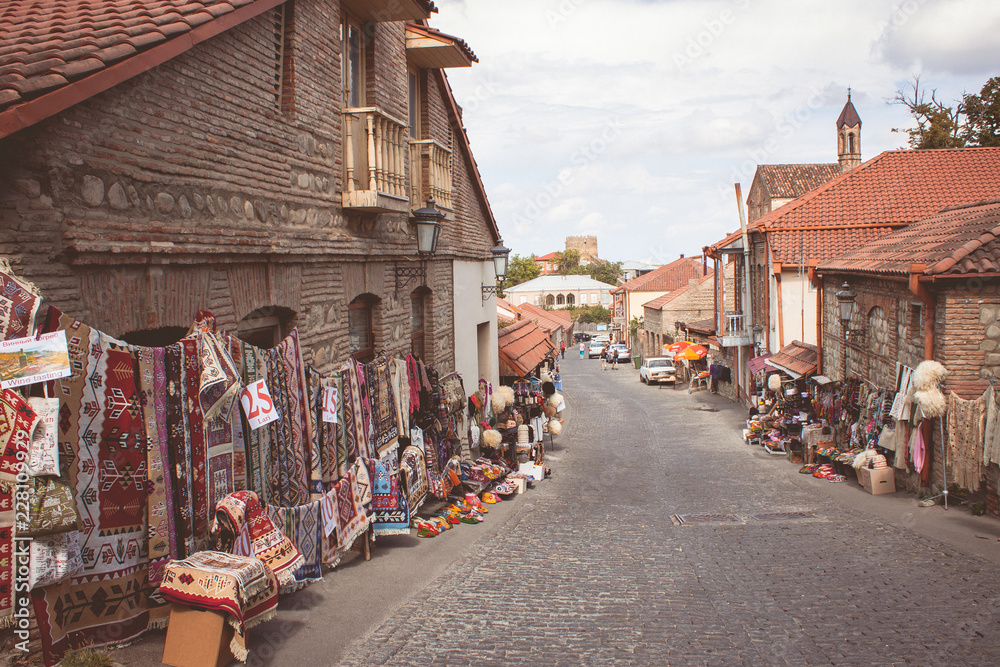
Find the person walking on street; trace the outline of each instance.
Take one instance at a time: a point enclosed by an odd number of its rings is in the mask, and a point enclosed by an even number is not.
[[[580,358],[584,360],[585,354],[585,349],[586,351],[585,343],[581,341],[579,347]]]
[[[560,350],[561,358],[565,360],[566,345],[563,341],[560,345]]]
[[[613,370],[618,370],[618,365],[619,351],[617,347],[615,347],[610,350],[611,361]]]
[[[607,369],[607,364],[610,359],[610,344],[606,344],[603,348],[600,355],[602,367],[602,371]]]

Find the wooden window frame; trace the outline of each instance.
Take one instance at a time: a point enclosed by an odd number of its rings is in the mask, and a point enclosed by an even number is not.
[[[366,298],[360,297],[348,305],[348,345],[350,349],[350,356],[360,362],[369,362],[375,357],[374,309],[376,304],[372,301]],[[367,328],[368,340],[364,341],[368,346],[354,349],[350,337],[351,321],[354,314],[359,311],[365,311],[365,315],[367,319]]]
[[[343,100],[345,108],[362,108],[366,106],[367,50],[367,42],[363,24],[359,21],[350,17],[345,17],[342,28],[342,68]],[[356,34],[357,38],[357,72],[352,68],[351,47],[352,35]],[[357,99],[351,94],[356,92]]]

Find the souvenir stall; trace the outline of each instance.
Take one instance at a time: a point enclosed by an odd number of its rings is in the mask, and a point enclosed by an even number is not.
[[[125,642],[152,628],[168,627],[167,651],[208,646],[205,623],[192,623],[191,608],[217,615],[215,642],[243,661],[247,658],[245,631],[278,613],[278,593],[288,593],[319,580],[359,541],[366,552],[377,535],[409,534],[417,511],[430,495],[444,499],[473,467],[465,415],[466,395],[459,375],[438,376],[434,368],[411,356],[395,359],[383,353],[368,364],[347,359],[336,372],[322,373],[304,364],[297,330],[271,349],[256,348],[218,327],[212,314],[202,311],[182,341],[160,348],[130,346],[54,309],[5,266],[0,266],[0,532],[0,547],[16,556],[0,563],[0,626],[12,628],[17,641],[39,647],[46,664],[56,664],[68,648]],[[492,460],[479,466],[482,474],[498,484],[511,467]],[[461,505],[453,520],[471,522],[481,504],[476,496]],[[521,407],[531,405],[522,391]]]

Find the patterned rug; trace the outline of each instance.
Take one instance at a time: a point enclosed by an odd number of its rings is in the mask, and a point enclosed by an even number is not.
[[[380,535],[410,534],[410,517],[406,499],[400,492],[398,474],[391,474],[380,461],[369,458],[366,462],[372,486],[372,499],[371,506],[373,511],[372,522],[374,533]]]
[[[61,400],[59,430],[63,461],[76,500],[83,573],[60,583],[31,591],[47,665],[58,661],[67,648],[91,644],[97,646],[128,640],[142,633],[148,626],[146,589],[148,585],[147,536],[147,456],[140,395],[136,385],[136,359],[127,347],[68,317],[60,316],[57,328],[67,331],[72,376],[55,381],[56,394]],[[51,307],[50,318],[61,314]]]
[[[391,372],[389,358],[381,357],[367,367],[372,408],[372,416],[375,448],[380,456],[397,447],[399,435],[399,425],[396,412],[396,403],[393,393]]]
[[[74,530],[33,539],[30,545],[30,559],[29,590],[59,583],[70,577],[80,575],[84,568],[80,548],[78,532]]]
[[[39,417],[18,392],[3,388],[0,392],[0,481],[16,482],[17,475],[21,472],[28,455],[29,445],[32,433],[39,424]]]
[[[182,561],[172,561],[165,567],[163,580],[158,593],[166,600],[203,609],[225,612],[230,615],[230,624],[236,629],[230,648],[237,659],[244,663],[248,657],[245,636],[245,630],[274,617],[277,613],[278,587],[275,575],[259,559],[232,555],[217,551],[201,551]]]
[[[36,315],[41,301],[33,286],[14,277],[10,265],[6,259],[0,259],[0,341],[32,335]]]
[[[302,565],[294,573],[295,589],[323,579],[322,568],[322,541],[320,511],[320,499],[307,504],[292,508],[268,507],[268,514],[274,524],[280,528],[291,540],[303,557]]]
[[[250,429],[244,417],[242,421],[246,444],[247,489],[256,492],[262,501],[269,504],[274,502],[271,478],[271,453],[270,430],[266,428]],[[240,342],[243,361],[243,379],[246,386],[267,375],[266,355],[265,351],[247,343]]]
[[[411,445],[404,449],[400,459],[400,470],[411,515],[415,513],[426,499],[429,489],[429,482],[423,454],[417,446]]]
[[[354,474],[349,473],[346,477],[340,480],[327,496],[328,503],[324,509],[323,521],[326,528],[332,523],[338,551],[344,551],[352,546],[355,540],[368,527],[368,518],[360,502],[360,494]]]
[[[227,521],[237,535],[243,530],[244,526],[249,526],[249,535],[252,555],[262,561],[274,572],[281,586],[294,585],[295,580],[294,573],[305,560],[290,539],[275,526],[261,505],[256,494],[251,491],[240,491],[228,495],[219,503],[213,528],[213,533],[218,534],[222,531],[223,521]]]
[[[14,509],[14,483],[0,481],[0,629],[12,626],[15,620],[13,616],[14,606],[14,573],[13,544],[15,514]]]

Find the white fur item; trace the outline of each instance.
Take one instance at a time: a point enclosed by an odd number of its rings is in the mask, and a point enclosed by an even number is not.
[[[492,408],[495,413],[499,413],[504,411],[506,407],[506,401],[504,397],[499,393],[494,393],[491,397],[491,404]]]
[[[924,416],[930,418],[943,416],[947,410],[947,402],[945,397],[939,388],[933,386],[929,388],[916,391],[914,396],[917,404]]]
[[[768,376],[768,389],[776,392],[780,390],[781,386],[781,379],[779,374],[775,373]]]
[[[546,404],[556,409],[562,403],[563,399],[559,392],[555,392],[547,398]]]
[[[548,423],[548,427],[550,434],[555,435],[560,435],[562,428],[562,424],[559,420],[555,419],[551,419]]]
[[[501,395],[505,402],[505,406],[509,406],[514,404],[515,398],[515,394],[513,388],[508,386],[500,386],[497,390],[497,394]]]
[[[912,376],[912,382],[918,391],[936,387],[944,381],[948,373],[947,369],[943,365],[936,361],[932,360],[925,360],[918,364]]]
[[[498,447],[502,441],[502,436],[498,431],[491,429],[483,431],[482,437],[482,441],[486,446],[494,448]]]

